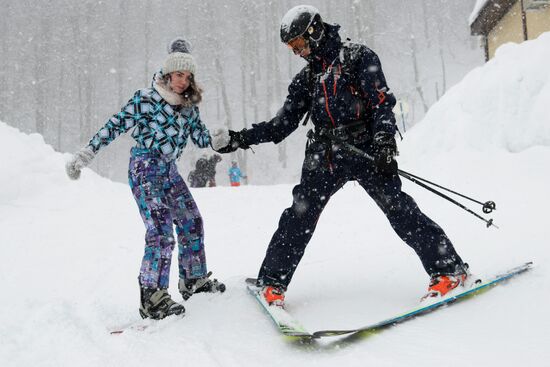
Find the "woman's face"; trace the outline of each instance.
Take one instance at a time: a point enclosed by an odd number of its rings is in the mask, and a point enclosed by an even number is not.
[[[180,94],[187,90],[191,83],[192,74],[188,71],[178,71],[170,73],[170,85],[173,91]]]

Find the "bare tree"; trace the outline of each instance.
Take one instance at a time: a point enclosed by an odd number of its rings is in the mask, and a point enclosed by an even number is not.
[[[92,51],[92,19],[95,9],[91,3],[88,3],[86,7],[86,12],[84,16],[84,24],[85,34],[84,41],[86,46],[84,48],[85,62],[83,75],[84,83],[80,86],[84,89],[82,94],[85,101],[84,106],[84,115],[81,121],[81,143],[83,144],[87,142],[91,135],[93,119],[92,121],[94,101],[93,99],[95,87],[94,78],[92,67],[94,64],[94,60],[95,56]]]
[[[272,22],[271,11],[270,7],[264,7],[263,12],[264,22],[265,46],[265,66],[264,70],[265,74],[265,80],[264,85],[266,89],[265,118],[269,118],[271,115],[271,108],[274,98],[274,77],[273,73],[274,65],[273,67],[274,61],[273,36],[273,32],[271,28]]]
[[[361,2],[354,0],[349,0],[350,3],[349,8],[350,13],[353,23],[354,36],[358,42],[364,41],[363,35],[364,35],[363,31],[364,29],[363,22],[363,18],[361,10]]]
[[[116,69],[117,97],[118,105],[122,106],[125,101],[124,81],[125,69],[126,62],[125,57],[125,22],[117,22],[118,26],[118,31],[116,39],[116,51],[117,55],[116,60]],[[127,13],[127,7],[125,1],[120,1],[119,3],[118,12],[121,19],[124,19]]]
[[[222,104],[224,108],[226,124],[229,129],[232,129],[233,119],[232,121],[231,105],[229,100],[229,96],[225,79],[223,65],[221,61],[223,59],[222,52],[222,48],[219,39],[210,35],[207,35],[206,40],[209,46],[209,52],[211,53],[214,64],[214,69],[216,77],[216,82],[220,89]],[[203,9],[207,18],[207,26],[214,26],[219,19],[222,19],[216,13],[217,8],[213,7],[209,2],[204,2]]]
[[[47,106],[48,63],[49,53],[46,51],[49,47],[49,41],[51,37],[51,33],[50,22],[48,18],[42,18],[40,22],[40,31],[33,40],[34,56],[34,78],[33,83],[35,94],[34,98],[35,102],[35,128],[38,133],[44,136],[46,132],[47,122],[48,117],[45,113]]]
[[[223,105],[225,112],[226,120],[226,124],[230,130],[232,127],[232,117],[231,110],[227,88],[225,81],[224,72],[222,64],[220,60],[221,56],[218,54],[214,56],[215,67],[217,74],[217,80],[219,84],[220,88]]]
[[[410,49],[411,61],[413,66],[415,86],[416,91],[417,91],[423,105],[425,114],[429,108],[425,98],[420,78],[417,59],[417,48],[416,43],[415,36],[411,34],[410,39]]]
[[[63,137],[65,132],[64,127],[64,118],[62,108],[58,108],[57,120],[56,149],[59,151],[63,151]],[[64,63],[60,63],[59,68],[58,89],[61,93],[65,90],[65,86],[67,77],[66,76],[65,67]],[[64,92],[61,96],[63,97],[65,94]]]
[[[7,57],[9,51],[9,47],[8,43],[11,38],[10,29],[10,17],[5,17],[0,24],[0,53],[3,57],[0,57],[0,84],[3,88],[0,88],[0,121],[4,120],[4,118],[11,116],[8,110],[9,106],[9,98],[8,77],[9,61]],[[9,1],[1,1],[0,5],[6,12],[6,14],[10,14],[12,9]]]
[[[247,19],[243,17],[240,21],[241,41],[241,89],[242,119],[245,129],[248,125],[247,110],[248,110],[247,95],[247,76],[253,84],[253,74],[249,73],[252,65],[251,58],[253,56],[250,52],[252,42],[251,31],[247,24],[249,24]],[[248,171],[247,164],[247,151],[241,151],[237,156],[239,162],[239,166],[246,172]],[[241,6],[242,13],[247,17],[249,16],[249,6],[242,1]]]
[[[250,83],[250,93],[253,110],[253,121],[258,122],[259,120],[259,99],[256,82],[261,79],[260,64],[260,53],[259,22],[257,18],[252,16],[252,13],[256,13],[260,10],[256,2],[249,5],[249,13],[247,17],[247,23],[249,24],[251,37],[250,38],[250,50],[248,58],[249,58],[251,68]]]
[[[444,50],[442,44],[441,38],[439,36],[439,55],[441,63],[442,81],[442,92],[445,93],[447,89],[446,64],[445,65]]]
[[[271,43],[267,46],[272,48],[272,63],[273,67],[271,75],[272,75],[273,91],[274,91],[273,100],[276,103],[281,103],[281,89],[282,81],[280,75],[280,70],[279,61],[277,55],[277,50],[279,47],[279,12],[279,2],[274,1],[270,3],[270,22],[268,23],[271,27],[270,33],[271,37]],[[278,159],[283,169],[287,167],[287,147],[286,141],[283,141],[278,144]],[[270,116],[273,115],[271,111]]]
[[[424,37],[427,44],[428,49],[429,48],[431,43],[431,39],[430,41],[431,35],[429,21],[430,18],[428,8],[431,4],[430,5],[429,0],[423,0],[425,1],[421,1],[422,10],[422,14]]]
[[[443,40],[444,34],[448,29],[448,19],[450,19],[450,15],[447,10],[443,10],[445,11],[445,16],[436,18],[437,29],[439,30],[437,33],[437,40],[438,52],[441,65],[442,81],[442,94],[446,93],[447,87],[447,79],[446,64],[444,54],[448,41],[447,42]]]
[[[150,18],[152,10],[151,0],[145,0],[144,17],[144,81],[144,85],[148,85],[150,81],[151,75],[149,65],[151,58],[151,42],[152,22]]]

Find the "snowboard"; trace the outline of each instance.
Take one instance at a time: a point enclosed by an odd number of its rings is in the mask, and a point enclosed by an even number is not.
[[[391,327],[442,308],[444,306],[450,305],[457,302],[473,298],[470,296],[479,295],[492,288],[515,276],[525,272],[532,268],[532,262],[528,262],[524,264],[497,275],[485,281],[477,281],[469,288],[456,292],[445,298],[432,299],[422,303],[418,307],[390,318],[368,325],[356,328],[348,329],[331,329],[308,332],[291,314],[281,307],[268,305],[260,294],[260,290],[254,285],[255,279],[250,278],[246,281],[249,292],[257,299],[260,304],[269,315],[277,327],[283,335],[296,337],[313,339],[347,335],[376,331]]]

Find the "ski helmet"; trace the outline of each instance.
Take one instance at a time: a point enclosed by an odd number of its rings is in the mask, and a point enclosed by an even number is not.
[[[320,41],[324,33],[324,27],[321,17],[317,8],[309,5],[299,5],[289,10],[284,16],[281,21],[280,34],[281,40],[283,43],[287,43],[296,38],[302,36],[307,39],[316,42]]]

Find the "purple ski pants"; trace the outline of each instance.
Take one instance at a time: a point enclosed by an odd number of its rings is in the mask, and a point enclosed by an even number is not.
[[[129,183],[134,197],[138,205],[141,216],[146,228],[145,241],[145,251],[141,266],[139,278],[141,286],[149,288],[157,288],[166,289],[169,285],[169,276],[172,253],[175,246],[174,227],[177,235],[179,272],[180,279],[189,279],[202,277],[206,275],[207,271],[204,247],[203,221],[195,202],[187,186],[177,170],[175,161],[166,160],[154,154],[133,147],[129,167]]]

